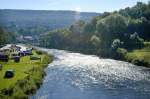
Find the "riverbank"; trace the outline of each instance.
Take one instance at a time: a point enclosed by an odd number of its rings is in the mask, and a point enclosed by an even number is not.
[[[136,65],[141,66],[149,67],[150,69],[150,48],[142,48],[144,49],[139,49],[131,51],[132,52],[126,52],[128,53],[124,56],[126,61],[130,62]]]
[[[26,56],[22,57],[19,63],[15,63],[13,60],[9,60],[7,63],[1,62],[0,63],[1,64],[3,65],[3,69],[0,72],[0,99],[27,99],[28,97],[28,95],[35,93],[35,91],[39,88],[42,83],[44,75],[45,75],[44,68],[52,61],[52,57],[47,54],[47,53],[35,50],[33,50],[33,54],[32,56],[36,57],[40,57],[40,60],[31,60],[31,58],[30,56]],[[13,69],[15,74],[13,78],[7,78],[9,79],[4,78],[5,72],[5,71],[9,69]]]
[[[124,61],[126,61],[139,66],[142,66],[150,68],[150,42],[145,42],[144,45],[144,47],[140,49],[134,49],[130,51],[125,50],[127,49],[119,48],[120,49],[116,52],[119,52],[117,53],[120,59]]]

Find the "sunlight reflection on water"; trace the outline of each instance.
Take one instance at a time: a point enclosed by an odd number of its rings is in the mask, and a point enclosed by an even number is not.
[[[91,55],[85,55],[78,53],[73,53],[65,51],[52,49],[48,50],[46,49],[42,49],[48,52],[49,54],[53,54],[55,56],[55,60],[50,64],[46,70],[47,75],[46,76],[44,80],[43,84],[36,94],[32,96],[30,96],[30,99],[150,99],[150,73],[148,69],[147,68],[135,66],[129,63],[125,62],[108,59],[101,59],[95,56]]]

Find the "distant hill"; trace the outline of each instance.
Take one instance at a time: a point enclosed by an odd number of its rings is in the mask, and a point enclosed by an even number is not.
[[[59,28],[63,28],[68,26],[79,20],[89,21],[94,17],[98,15],[99,15],[99,13],[95,13],[81,12],[81,13],[73,11],[62,11],[44,10],[15,10],[5,9],[1,9],[0,12],[0,25],[6,27],[6,28],[11,30],[16,31],[19,33],[26,34],[31,34],[40,33],[44,31],[51,30]]]

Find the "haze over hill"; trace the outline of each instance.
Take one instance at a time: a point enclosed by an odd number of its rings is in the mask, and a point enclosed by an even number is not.
[[[58,29],[59,28],[63,28],[69,26],[75,22],[79,20],[89,21],[90,20],[94,17],[100,14],[96,13],[79,12],[73,11],[62,11],[44,10],[17,10],[3,9],[5,10],[0,10],[0,17],[1,15],[0,21],[0,25],[5,27],[6,28],[22,34],[26,35],[31,34],[29,35],[38,34],[44,32],[48,30]]]

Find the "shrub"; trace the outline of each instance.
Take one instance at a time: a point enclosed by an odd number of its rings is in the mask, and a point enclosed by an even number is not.
[[[123,59],[124,59],[126,54],[127,54],[127,50],[123,48],[119,48],[117,49],[118,57],[118,58]]]
[[[145,66],[149,67],[150,64],[146,61],[145,62],[143,58],[139,58],[141,59],[132,59],[132,61],[131,62],[136,65],[141,66]]]
[[[128,44],[129,44],[130,47],[135,48],[140,48],[144,46],[144,40],[138,36],[139,35],[135,32],[136,33],[131,34],[129,40]]]
[[[6,88],[2,90],[1,89],[1,94],[8,96],[11,96],[13,93],[13,87],[11,86],[8,87],[10,88]]]
[[[42,55],[44,53],[42,51],[38,50],[36,50],[36,52],[38,55]]]
[[[51,62],[53,58],[52,57],[54,56],[50,56],[47,54],[46,53],[42,61],[45,65],[46,63],[47,64]],[[46,67],[44,65],[42,66]]]
[[[15,99],[28,99],[28,97],[24,92],[21,87],[17,86],[15,86],[13,90],[13,95],[11,96]]]
[[[133,59],[131,62],[136,65],[138,65],[142,66],[144,62],[144,59]]]
[[[150,48],[150,42],[144,42],[144,46],[147,48]]]
[[[120,46],[124,43],[119,40],[121,39],[114,39],[114,40],[111,46],[113,49],[116,49],[120,47]]]

